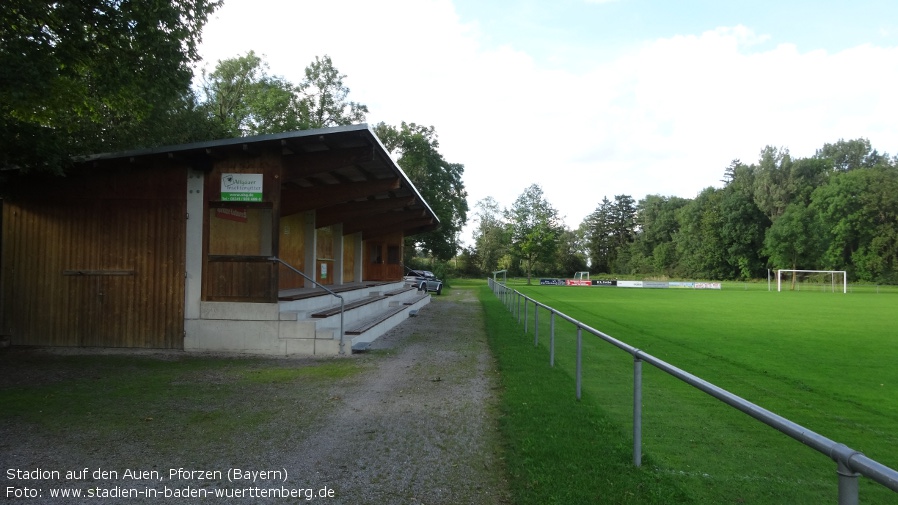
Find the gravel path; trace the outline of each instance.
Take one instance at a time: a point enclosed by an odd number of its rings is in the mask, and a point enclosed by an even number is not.
[[[322,427],[307,438],[293,463],[301,474],[314,478],[310,485],[316,487],[331,486],[348,503],[509,504],[498,453],[495,392],[497,380],[485,337],[480,304],[470,291],[450,290],[422,309],[417,316],[374,342],[370,359],[376,365],[357,386],[343,391],[340,405]]]
[[[138,468],[153,468],[158,461],[178,461],[177,465],[200,461],[204,468],[284,468],[290,476],[287,482],[262,478],[253,485],[268,487],[282,486],[318,490],[328,488],[333,496],[325,498],[268,499],[245,496],[241,499],[134,498],[105,500],[116,503],[302,503],[349,504],[511,504],[499,450],[497,397],[498,379],[485,336],[482,309],[472,290],[454,289],[436,297],[415,316],[376,341],[369,352],[342,359],[357,360],[362,372],[311,391],[301,382],[278,391],[277,396],[252,398],[256,402],[292,402],[266,435],[250,433],[193,455],[186,448],[152,449],[152,444],[126,433],[89,433],[54,436],[33,427],[0,422],[0,464],[3,468],[4,486],[23,483],[8,478],[7,468],[78,468],[89,462],[92,468],[130,461]],[[0,379],[0,386],[13,387],[36,380],[19,361],[5,361],[7,368],[18,368]],[[82,503],[78,500],[43,498],[21,500],[25,503]],[[104,481],[105,485],[135,486],[124,481]],[[66,370],[51,380],[66,380]],[[162,359],[180,359],[176,357],[158,353]],[[272,442],[271,432],[283,434]],[[230,487],[226,481],[211,486]],[[304,359],[296,359],[296,366],[303,366]],[[0,503],[10,498],[0,494]],[[196,488],[203,483],[188,481]]]

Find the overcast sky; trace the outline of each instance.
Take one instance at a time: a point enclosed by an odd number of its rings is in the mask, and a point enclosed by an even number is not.
[[[298,84],[315,56],[329,55],[351,91],[349,98],[369,106],[368,124],[412,122],[435,127],[446,161],[464,164],[472,225],[477,202],[489,195],[508,208],[529,184],[540,183],[547,199],[574,229],[606,197],[627,193],[637,201],[650,194],[692,198],[707,186],[719,186],[724,170],[734,158],[752,164],[766,145],[788,148],[795,157],[810,156],[825,143],[865,137],[881,152],[898,153],[898,2],[893,0],[811,1],[779,0],[544,0],[331,0],[326,2],[287,0],[226,0],[204,29],[201,53],[209,70],[220,60],[254,51],[265,56],[271,72]]]

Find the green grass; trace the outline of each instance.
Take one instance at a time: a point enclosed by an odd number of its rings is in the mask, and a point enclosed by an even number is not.
[[[893,337],[898,317],[898,295],[875,289],[854,289],[847,295],[814,291],[769,293],[764,284],[731,284],[718,291],[513,286],[590,326],[626,342],[838,442],[844,443],[891,467],[898,468],[898,338]],[[693,503],[833,503],[837,497],[835,462],[647,365],[644,369],[643,448],[651,463],[644,463],[642,473],[671,478]],[[517,340],[494,347],[501,362],[504,354],[526,350],[536,361],[530,370],[530,380],[539,382],[561,372],[571,383],[554,392],[565,399],[569,409],[578,409],[586,401],[594,402],[596,413],[618,429],[617,442],[628,449],[632,441],[632,357],[584,332],[583,401],[575,402],[573,383],[576,330],[572,325],[556,320],[556,369],[548,368],[549,313],[540,311],[540,347],[533,349],[533,305],[528,310],[529,334],[522,335],[523,325],[506,329],[518,334]],[[895,503],[898,495],[866,479],[861,480],[861,503]]]
[[[83,446],[87,454],[109,443],[110,434],[121,444],[141,444],[150,456],[165,460],[201,463],[219,456],[212,452],[222,452],[226,457],[243,458],[249,457],[240,444],[229,443],[236,438],[257,445],[284,443],[283,418],[289,418],[292,430],[301,429],[303,423],[311,423],[329,408],[328,392],[341,379],[349,380],[363,368],[356,360],[323,360],[313,363],[266,359],[186,357],[174,359],[110,355],[70,356],[39,353],[25,357],[3,356],[5,374],[28,373],[32,380],[0,389],[0,422],[32,427],[49,437],[58,437]]]
[[[573,401],[571,376],[559,368],[551,369],[546,367],[541,355],[522,343],[520,331],[504,307],[484,288],[483,301],[490,344],[496,356],[501,377],[500,429],[504,442],[504,458],[515,503],[521,505],[598,503],[617,504],[663,504],[690,503],[673,476],[652,472],[645,472],[632,466],[632,454],[627,445],[627,437],[619,426],[599,409],[595,397],[586,393],[580,402]]]

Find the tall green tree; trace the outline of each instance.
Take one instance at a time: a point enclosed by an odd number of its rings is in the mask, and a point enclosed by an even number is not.
[[[898,282],[898,167],[883,163],[872,168],[860,169],[837,173],[826,186],[821,187],[814,193],[812,206],[820,214],[828,245],[822,260],[826,268],[848,270],[853,277],[870,282]]]
[[[586,217],[580,227],[583,229],[591,271],[599,273],[610,273],[614,257],[614,246],[612,242],[611,201],[605,196],[594,211]]]
[[[776,268],[799,269],[817,269],[824,247],[823,231],[820,216],[813,208],[800,203],[794,203],[789,205],[783,213],[771,226],[765,234],[764,251],[770,258],[771,264]],[[792,286],[794,290],[796,277],[793,271]]]
[[[487,197],[477,202],[475,215],[476,225],[473,236],[479,259],[479,266],[482,273],[490,273],[499,269],[500,260],[507,255],[510,244],[510,231],[503,218],[503,211],[496,200],[491,197]]]
[[[527,187],[507,211],[506,217],[511,227],[511,240],[513,253],[522,259],[527,273],[528,284],[532,283],[532,276],[534,268],[538,263],[550,265],[556,253],[559,236],[562,228],[562,224],[557,210],[545,199],[542,188],[537,183]]]
[[[636,221],[638,232],[632,249],[630,272],[637,271],[641,273],[654,273],[666,275],[672,275],[676,267],[677,259],[675,247],[673,243],[674,238],[679,229],[679,223],[677,219],[677,211],[688,203],[687,199],[673,196],[669,197],[658,195],[648,195],[637,204]],[[642,259],[638,264],[634,264],[634,260]]]
[[[715,279],[728,279],[732,270],[726,259],[724,243],[721,233],[724,224],[721,206],[723,195],[721,190],[709,187],[678,211],[679,230],[675,237],[676,249],[682,271],[686,276]]]
[[[725,260],[732,270],[730,274],[733,278],[748,279],[760,277],[766,265],[766,258],[762,253],[764,235],[771,221],[758,207],[753,197],[754,180],[756,172],[753,167],[747,166],[735,160],[725,171],[730,175],[721,195],[721,222],[720,237],[722,246],[725,247]]]
[[[441,226],[436,230],[409,237],[410,243],[406,250],[410,252],[421,249],[424,254],[440,260],[447,261],[456,255],[460,247],[459,235],[467,220],[467,191],[462,180],[464,165],[446,161],[439,151],[438,137],[433,126],[428,127],[403,122],[399,128],[380,123],[373,129],[388,151],[398,156],[398,163],[408,176],[440,220]]]
[[[299,85],[298,90],[300,97],[300,109],[303,121],[303,129],[311,129],[363,123],[368,112],[367,106],[347,99],[350,91],[343,81],[346,77],[337,70],[329,56],[326,55],[320,58],[316,56],[315,61],[305,68],[305,78]]]
[[[757,207],[772,221],[781,215],[792,200],[793,193],[790,178],[792,159],[788,149],[778,149],[767,145],[762,151],[758,165],[755,169],[753,196]]]
[[[864,138],[845,141],[843,138],[832,144],[828,143],[816,151],[815,158],[831,162],[834,170],[844,172],[860,168],[869,168],[888,162],[888,156],[878,153],[872,146],[869,140]]]
[[[588,270],[587,261],[585,250],[584,237],[580,229],[572,230],[566,227],[562,227],[558,236],[558,245],[556,251],[556,258],[553,265],[553,274],[560,276],[570,276],[577,272]]]
[[[208,73],[203,72],[202,89],[205,96],[205,106],[211,118],[227,136],[235,137],[298,130],[303,126],[295,87],[284,79],[269,75],[267,63],[252,50],[245,55],[218,61],[214,70]]]
[[[193,76],[191,66],[200,59],[197,50],[202,28],[210,15],[220,4],[220,0],[145,0],[141,1],[93,0],[54,2],[37,2],[30,0],[6,0],[0,7],[0,166],[14,166],[24,170],[44,170],[58,172],[64,170],[72,156],[110,150],[148,146],[165,141],[152,136],[170,131],[150,123],[168,118],[167,109],[176,112],[191,101],[185,98]]]

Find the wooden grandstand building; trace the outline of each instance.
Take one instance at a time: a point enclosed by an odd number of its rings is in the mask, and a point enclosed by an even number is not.
[[[65,177],[31,174],[13,175],[3,201],[0,252],[0,335],[14,345],[164,348],[272,354],[336,354],[377,337],[430,299],[403,286],[403,237],[437,228],[439,222],[434,213],[366,124],[340,127],[216,141],[93,156],[80,161]]]

